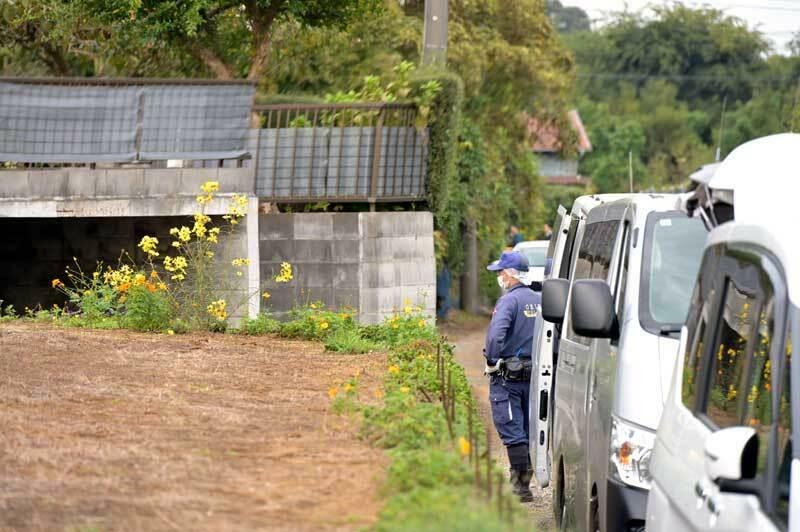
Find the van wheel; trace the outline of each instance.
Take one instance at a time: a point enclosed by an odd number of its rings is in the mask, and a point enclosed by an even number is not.
[[[553,503],[554,516],[556,523],[556,527],[560,530],[566,530],[566,515],[564,479],[564,469],[563,462],[560,460],[556,481],[556,485],[553,491]]]
[[[592,495],[589,502],[590,516],[590,526],[589,530],[593,532],[600,532],[599,504],[599,498],[597,494],[597,490],[596,486],[593,486]]]

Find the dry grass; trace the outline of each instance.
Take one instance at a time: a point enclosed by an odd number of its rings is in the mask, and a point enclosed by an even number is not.
[[[115,331],[87,331],[8,323],[0,327],[0,530],[253,530],[356,529],[374,522],[381,503],[375,493],[386,462],[381,452],[358,440],[350,420],[330,414],[327,389],[361,370],[365,388],[373,389],[380,380],[386,363],[383,356],[354,356],[325,353],[319,344],[270,338],[215,335],[164,336]]]

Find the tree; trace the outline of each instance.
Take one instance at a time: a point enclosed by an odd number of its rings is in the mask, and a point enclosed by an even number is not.
[[[578,7],[566,7],[558,0],[548,0],[547,5],[548,14],[553,21],[553,25],[559,33],[566,34],[581,31],[589,31],[591,27],[591,23],[589,17],[585,11]]]
[[[37,55],[43,65],[53,74],[101,75],[111,70],[113,74],[156,70],[160,68],[141,69],[136,66],[145,58],[167,67],[202,65],[205,71],[220,79],[243,77],[252,80],[261,80],[269,64],[274,25],[290,20],[303,28],[345,24],[376,9],[379,4],[378,0],[41,0],[20,0],[3,6],[1,13],[3,43]],[[168,61],[173,54],[178,56],[175,61]],[[182,73],[195,74],[188,68]]]

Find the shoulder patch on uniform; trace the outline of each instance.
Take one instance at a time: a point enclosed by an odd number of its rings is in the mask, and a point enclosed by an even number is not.
[[[537,315],[536,305],[528,303],[524,306],[523,312],[524,316],[528,318],[535,318]]]

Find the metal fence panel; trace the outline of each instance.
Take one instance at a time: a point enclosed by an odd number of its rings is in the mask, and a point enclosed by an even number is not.
[[[40,85],[0,82],[0,161],[31,162],[65,162],[86,163],[102,161],[126,162],[136,158],[136,128],[139,87],[117,86],[113,87]]]
[[[156,85],[142,87],[143,110],[141,147],[139,157],[144,160],[185,159],[232,159],[244,156],[254,89],[253,85]]]
[[[16,81],[0,80],[0,160],[27,163],[69,163],[126,162],[134,160],[197,159],[235,159],[245,155],[254,86],[248,83],[168,82],[149,83],[145,80],[71,80]]]

